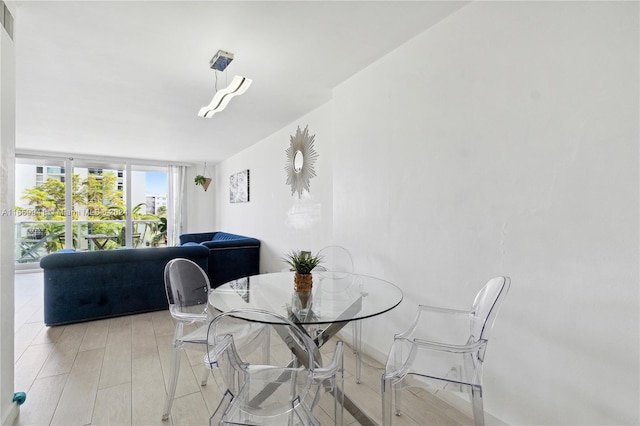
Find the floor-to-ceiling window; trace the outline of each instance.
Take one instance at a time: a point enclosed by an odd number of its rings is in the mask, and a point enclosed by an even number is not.
[[[146,248],[166,245],[167,225],[167,165],[139,164],[135,161],[70,158],[57,158],[53,156],[18,155],[16,160],[16,262],[22,264],[37,263],[42,256],[66,248],[73,248],[77,250],[108,250],[124,247]]]

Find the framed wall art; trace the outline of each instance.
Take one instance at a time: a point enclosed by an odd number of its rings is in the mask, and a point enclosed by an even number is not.
[[[234,174],[230,176],[230,203],[242,203],[250,201],[250,176],[249,169],[239,172]]]

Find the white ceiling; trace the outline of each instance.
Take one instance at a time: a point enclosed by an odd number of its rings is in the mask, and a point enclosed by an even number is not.
[[[24,1],[18,3],[16,21],[16,147],[20,149],[199,163],[221,161],[288,125],[303,115],[330,99],[331,89],[357,72],[466,4],[454,1],[297,2],[143,1],[87,1],[73,2],[51,1]],[[234,52],[235,58],[225,72],[228,83],[237,74],[253,79],[253,84],[244,95],[234,98],[225,110],[209,119],[199,118],[196,113],[213,98],[215,72],[209,68],[209,60],[218,49]],[[391,68],[388,75],[380,75],[380,84],[393,84],[393,72]],[[225,87],[225,73],[220,73],[218,88]]]

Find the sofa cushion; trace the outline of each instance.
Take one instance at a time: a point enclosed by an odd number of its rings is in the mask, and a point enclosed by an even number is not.
[[[76,253],[76,250],[72,248],[66,248],[57,251],[51,254],[57,254],[72,253]]]
[[[192,242],[199,243],[207,241],[211,241],[214,237],[216,233],[214,232],[206,232],[204,233],[197,233],[181,234],[179,237],[179,241],[180,245],[184,245],[185,243]]]

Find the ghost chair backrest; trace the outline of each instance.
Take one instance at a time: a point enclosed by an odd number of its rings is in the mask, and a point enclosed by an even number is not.
[[[208,299],[208,295],[210,288],[208,277],[201,267],[191,260],[180,258],[176,258],[168,262],[165,268],[164,274],[165,280],[165,287],[169,304],[176,310],[180,312],[195,314],[205,312],[207,307]]]

